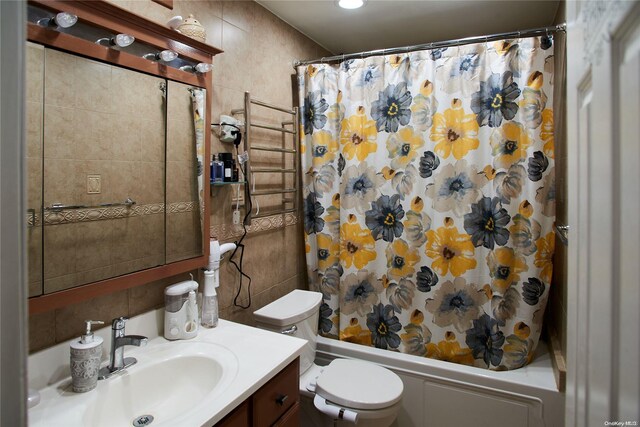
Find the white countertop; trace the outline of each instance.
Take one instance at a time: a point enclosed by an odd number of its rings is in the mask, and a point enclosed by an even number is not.
[[[148,345],[142,348],[125,347],[125,356],[139,356],[140,362],[129,369],[134,369],[144,363],[144,353],[160,346],[174,345],[179,346],[184,343],[201,342],[215,344],[226,348],[236,356],[238,361],[238,372],[228,387],[211,402],[206,403],[206,412],[199,411],[197,418],[190,418],[192,425],[211,425],[216,423],[255,392],[301,354],[306,341],[227,321],[221,319],[218,326],[212,329],[201,328],[196,338],[183,341],[169,341],[153,332],[158,330],[157,320],[162,316],[160,310],[130,320],[127,324],[127,334],[145,335],[150,337]],[[69,347],[67,342],[29,356],[29,387],[41,390],[42,403],[29,410],[29,426],[45,426],[70,425],[68,421],[57,423],[51,416],[62,389],[70,382],[69,373]],[[93,390],[87,393],[78,394],[66,392],[67,400],[64,411],[71,409],[68,402],[75,398],[79,406],[88,399],[82,397],[97,392]],[[110,345],[110,327],[102,329],[95,334],[106,337],[103,348],[107,353]],[[97,388],[108,387],[110,379],[99,381]],[[82,425],[81,417],[77,419],[78,425]]]

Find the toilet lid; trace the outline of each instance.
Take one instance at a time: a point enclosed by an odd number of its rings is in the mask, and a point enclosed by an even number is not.
[[[324,370],[317,380],[316,394],[336,404],[356,409],[378,409],[388,407],[401,400],[403,389],[403,384],[400,378],[391,371],[372,363],[355,360],[341,359],[334,359]]]

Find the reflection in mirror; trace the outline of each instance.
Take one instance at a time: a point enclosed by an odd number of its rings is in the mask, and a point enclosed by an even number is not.
[[[168,85],[167,96],[167,117],[169,118],[167,126],[167,225],[166,262],[173,262],[203,255],[201,219],[198,183],[196,177],[202,173],[202,163],[198,163],[197,152],[197,137],[203,138],[202,119],[198,124],[198,117],[194,110],[194,104],[192,95],[194,88],[188,85],[170,81]],[[204,108],[205,103],[203,101],[200,108]],[[199,116],[205,117],[203,110]]]
[[[165,80],[50,49],[44,49],[44,74],[43,189],[44,256],[43,260],[44,294],[164,264],[165,258],[164,176],[165,172]]]
[[[26,84],[26,150],[27,180],[28,186],[27,193],[27,219],[28,271],[29,297],[42,294],[42,161],[43,86],[44,78],[44,47],[28,42],[26,46],[26,56],[25,60],[27,73]]]

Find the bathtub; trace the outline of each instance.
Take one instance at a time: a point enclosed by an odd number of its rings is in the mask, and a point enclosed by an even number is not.
[[[558,392],[547,344],[541,341],[532,364],[516,370],[498,372],[378,349],[330,339],[318,337],[316,364],[325,365],[335,358],[353,358],[369,361],[390,369],[400,376],[404,384],[402,408],[394,427],[447,427],[451,426],[498,427],[559,427],[564,425],[564,393]],[[303,417],[301,425],[306,425]]]

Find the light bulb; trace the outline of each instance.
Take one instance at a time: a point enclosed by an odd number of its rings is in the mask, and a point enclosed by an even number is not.
[[[364,0],[338,0],[338,4],[341,8],[348,9],[356,9],[362,7],[364,4]]]
[[[77,16],[70,13],[64,12],[59,12],[55,17],[55,23],[59,26],[63,28],[68,28],[72,26],[77,22],[78,18]]]
[[[135,37],[132,36],[127,34],[117,34],[112,40],[113,43],[118,46],[123,48],[129,46],[135,41]]]
[[[178,53],[175,52],[171,50],[162,50],[158,55],[159,59],[160,59],[165,62],[170,62],[178,58]]]
[[[55,27],[68,28],[77,23],[78,17],[70,13],[64,12],[60,12],[51,18],[43,18],[38,20],[37,24],[44,27]]]
[[[212,64],[206,63],[199,63],[195,66],[195,70],[200,73],[206,73],[212,70],[213,66]]]

